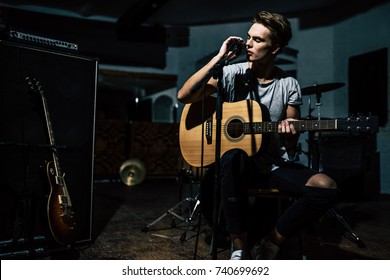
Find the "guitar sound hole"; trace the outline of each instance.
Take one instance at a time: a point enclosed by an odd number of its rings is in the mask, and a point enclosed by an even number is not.
[[[243,124],[241,120],[237,119],[230,121],[228,125],[227,126],[227,133],[230,137],[234,139],[239,138],[243,135]]]

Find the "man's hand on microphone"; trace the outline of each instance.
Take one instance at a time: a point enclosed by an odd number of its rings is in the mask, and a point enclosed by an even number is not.
[[[226,60],[231,60],[239,56],[245,43],[243,39],[241,37],[235,36],[231,36],[226,40],[224,41],[220,49],[219,53],[220,57]]]

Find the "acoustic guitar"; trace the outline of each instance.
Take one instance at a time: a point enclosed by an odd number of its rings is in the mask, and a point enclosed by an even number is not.
[[[244,100],[236,102],[223,102],[222,107],[221,132],[221,148],[220,155],[222,156],[225,152],[235,148],[239,148],[243,150],[250,156],[256,154],[261,149],[263,133],[277,132],[279,122],[262,121],[267,112],[260,104],[253,100]],[[201,101],[185,105],[182,112],[179,130],[179,139],[181,152],[184,159],[189,165],[196,167],[206,167],[215,162],[216,126],[216,100],[213,96],[205,99],[203,106]],[[378,116],[358,116],[339,119],[315,120],[301,120],[293,121],[294,126],[297,131],[309,131],[336,130],[363,133],[374,133],[378,131]],[[202,111],[204,112],[203,118]]]
[[[55,241],[62,245],[70,244],[74,240],[76,224],[75,221],[75,215],[64,178],[65,174],[61,170],[58,154],[51,121],[50,119],[47,100],[41,86],[37,80],[27,77],[26,79],[32,91],[40,94],[42,101],[50,144],[51,146],[53,159],[46,164],[46,171],[47,177],[50,187],[50,192],[48,198],[46,211],[47,213],[48,222],[50,231]]]

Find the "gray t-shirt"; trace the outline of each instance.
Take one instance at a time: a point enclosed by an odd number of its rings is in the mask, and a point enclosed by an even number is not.
[[[234,102],[249,99],[255,100],[269,109],[270,121],[281,121],[284,117],[287,105],[302,105],[301,91],[297,80],[281,69],[277,67],[274,80],[265,84],[260,84],[252,74],[247,62],[242,63],[232,64],[224,67],[222,81],[223,89],[222,93],[226,102]],[[283,159],[284,150],[281,146],[278,133],[269,133],[270,138],[267,148],[260,154],[255,157],[260,166],[262,172],[266,173],[278,167]]]

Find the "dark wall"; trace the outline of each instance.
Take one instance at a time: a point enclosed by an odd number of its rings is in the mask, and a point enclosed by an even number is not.
[[[371,114],[379,117],[379,126],[386,126],[388,119],[388,98],[387,79],[388,75],[387,62],[388,61],[387,56],[388,51],[386,47],[375,51],[351,57],[349,61],[349,113],[354,114]]]

